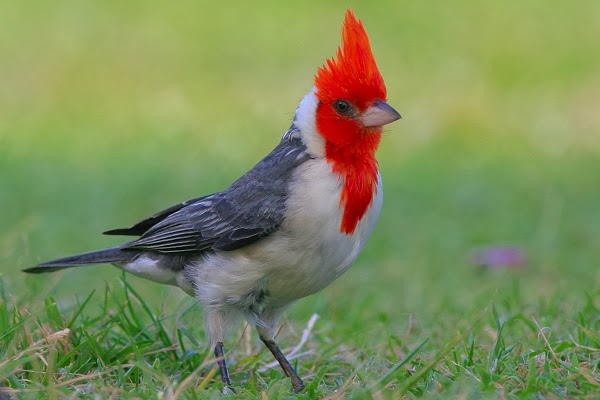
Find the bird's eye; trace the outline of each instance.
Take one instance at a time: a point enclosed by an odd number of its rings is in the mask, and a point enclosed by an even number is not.
[[[350,103],[346,100],[340,99],[334,101],[333,106],[337,113],[341,115],[348,115],[351,111],[352,109]]]

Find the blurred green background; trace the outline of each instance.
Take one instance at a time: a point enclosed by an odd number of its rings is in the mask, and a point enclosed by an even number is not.
[[[126,226],[174,203],[223,189],[273,148],[289,124],[299,100],[311,87],[315,69],[336,52],[344,10],[350,5],[367,28],[378,63],[388,88],[388,100],[404,117],[387,128],[378,156],[386,194],[381,218],[370,242],[353,268],[330,288],[292,307],[289,318],[300,328],[314,311],[322,315],[319,328],[334,336],[343,332],[370,335],[369,322],[400,334],[416,320],[424,335],[471,324],[492,301],[522,312],[533,306],[545,324],[544,303],[573,311],[598,293],[600,249],[600,45],[600,1],[419,2],[415,1],[285,2],[213,2],[75,1],[44,2],[28,1],[0,1],[0,270],[15,301],[37,307],[36,302],[51,293],[64,305],[118,280],[120,273],[112,267],[91,267],[45,276],[25,276],[19,270],[47,259],[115,244],[118,239],[98,234],[107,229]],[[478,273],[469,260],[478,247],[505,243],[522,248],[527,260],[521,268]],[[187,299],[177,290],[130,278],[135,287],[158,305],[165,299],[173,313]],[[200,331],[200,318],[182,321]]]

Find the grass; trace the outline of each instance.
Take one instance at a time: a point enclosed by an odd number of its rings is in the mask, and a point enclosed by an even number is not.
[[[308,384],[303,398],[596,398],[600,383],[600,273],[600,209],[597,205],[600,131],[600,53],[597,49],[599,3],[585,0],[567,4],[512,0],[496,4],[471,1],[437,4],[403,2],[351,3],[365,24],[388,88],[389,100],[405,118],[388,129],[378,155],[386,191],[382,217],[367,247],[351,270],[323,292],[297,302],[287,313],[277,340],[288,351],[298,344],[312,315],[319,315],[294,363]],[[273,147],[290,120],[299,97],[309,89],[316,67],[334,53],[345,4],[262,2],[225,8],[215,3],[76,2],[67,0],[59,3],[2,2],[0,8],[0,130],[0,386],[18,398],[221,398],[220,387],[195,301],[176,290],[123,275],[112,267],[89,267],[46,276],[26,276],[18,271],[43,260],[114,244],[114,239],[96,233],[131,223],[176,202],[224,188]],[[290,385],[279,369],[264,368],[273,361],[252,330],[241,326],[226,341],[226,352],[239,397],[291,398]],[[512,245],[526,257],[519,268],[476,267],[471,259],[482,247]]]

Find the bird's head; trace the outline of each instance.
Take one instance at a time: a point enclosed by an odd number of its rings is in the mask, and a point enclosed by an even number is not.
[[[319,102],[317,107],[315,123],[318,133],[324,137],[326,144],[326,155],[338,158],[334,153],[349,147],[374,153],[378,146],[382,130],[382,126],[401,118],[400,114],[386,103],[386,89],[383,78],[379,71],[372,52],[367,34],[361,22],[349,8],[346,13],[342,31],[342,43],[338,48],[336,58],[328,59],[315,76],[316,96]]]

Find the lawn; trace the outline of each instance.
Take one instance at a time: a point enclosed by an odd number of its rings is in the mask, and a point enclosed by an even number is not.
[[[378,154],[385,194],[382,214],[371,240],[353,267],[329,288],[294,305],[286,314],[277,341],[286,352],[302,344],[292,362],[308,384],[303,398],[597,398],[600,387],[600,80],[600,2],[589,0],[570,2],[533,1],[465,2],[349,2],[365,25],[388,89],[388,100],[404,117],[387,128]],[[180,290],[126,276],[111,266],[87,267],[49,275],[27,276],[19,271],[47,259],[116,244],[118,239],[98,233],[130,224],[174,203],[223,189],[274,147],[290,122],[299,99],[310,89],[316,68],[335,53],[345,2],[233,2],[226,7],[214,2],[81,2],[67,0],[59,2],[0,2],[0,373],[0,389],[19,399],[114,398],[221,398],[221,386],[204,333],[200,308]],[[239,398],[290,398],[290,385],[252,329],[240,324],[224,344]],[[516,265],[477,265],[476,254],[502,246],[511,248],[522,258]]]

